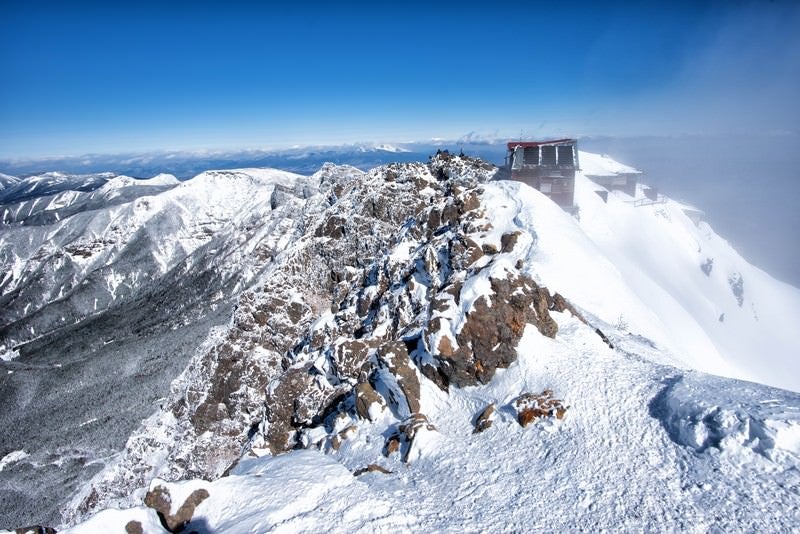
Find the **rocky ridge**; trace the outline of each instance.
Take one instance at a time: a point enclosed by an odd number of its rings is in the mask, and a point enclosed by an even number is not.
[[[130,494],[156,476],[170,481],[191,478],[215,479],[226,474],[244,454],[277,454],[296,448],[316,448],[333,451],[382,411],[389,410],[395,423],[388,430],[385,454],[399,453],[405,461],[414,459],[414,444],[421,432],[436,432],[435,424],[420,412],[420,383],[428,379],[444,390],[486,383],[516,359],[516,346],[528,323],[545,336],[554,337],[558,328],[549,311],[570,306],[560,295],[552,295],[523,271],[520,260],[512,261],[510,252],[535,245],[535,235],[521,231],[500,234],[494,230],[481,202],[484,184],[497,169],[478,160],[439,153],[427,165],[416,163],[387,165],[365,173],[352,168],[326,165],[310,179],[319,191],[306,200],[298,227],[301,237],[274,258],[273,266],[239,299],[230,326],[214,331],[183,374],[174,382],[167,403],[130,437],[122,458],[100,473],[74,502],[68,523],[110,504],[130,504]]]

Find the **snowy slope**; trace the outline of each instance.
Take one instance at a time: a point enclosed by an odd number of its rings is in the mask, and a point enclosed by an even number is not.
[[[27,218],[40,207],[37,224],[9,225],[0,234],[0,264],[3,274],[0,280],[0,302],[4,306],[0,319],[3,336],[0,346],[6,349],[59,327],[77,322],[112,305],[117,300],[131,297],[144,285],[165,274],[200,247],[210,242],[217,232],[231,224],[234,232],[253,214],[271,211],[270,203],[276,183],[284,184],[291,191],[302,177],[281,171],[241,170],[203,173],[192,180],[178,184],[174,177],[162,175],[143,181],[117,176],[90,194],[72,191],[38,198],[4,208],[18,219],[22,211]]]
[[[552,341],[529,332],[520,348],[520,360],[488,386],[454,391],[446,396],[433,386],[423,391],[423,408],[438,429],[410,464],[382,456],[382,428],[393,420],[387,413],[372,426],[364,424],[336,452],[300,451],[242,462],[231,475],[213,482],[153,483],[171,488],[175,510],[192,490],[205,487],[211,496],[196,509],[191,527],[216,532],[275,532],[520,531],[675,531],[706,532],[710,530],[788,532],[800,519],[798,510],[800,405],[797,397],[775,390],[689,372],[685,375],[608,349],[589,329],[570,317],[558,317],[563,339]],[[551,387],[571,405],[563,422],[546,421],[524,428],[519,426],[509,405],[520,391],[538,391]],[[122,512],[109,509],[69,532],[122,532],[128,521],[137,520],[159,533],[154,512],[142,506]],[[502,406],[491,429],[473,435],[472,420],[490,401]],[[392,473],[373,472],[354,477],[353,471],[376,463]]]
[[[684,210],[690,207],[664,197],[663,203],[635,206],[632,198],[621,192],[611,192],[606,205],[593,191],[600,188],[579,174],[576,180],[576,202],[580,207],[580,228],[598,250],[618,271],[627,285],[664,325],[670,337],[669,345],[686,358],[685,364],[700,370],[800,391],[800,330],[794,325],[800,315],[800,290],[777,280],[747,262],[705,222],[695,225]],[[601,164],[581,152],[582,174],[601,174]],[[620,308],[608,310],[602,318],[613,323],[615,310],[626,321],[634,321],[633,314]],[[637,326],[632,323],[629,330],[637,332]]]
[[[7,185],[0,193],[0,204],[16,202],[65,191],[91,191],[100,187],[110,179],[114,177],[114,173],[76,174],[69,174],[57,172],[49,172],[22,178],[18,178]]]
[[[19,179],[15,177],[6,174],[0,173],[0,192],[18,183]]]
[[[454,194],[466,204],[471,191],[480,191],[480,206],[463,211],[457,229],[451,224],[429,233],[415,231],[412,221],[375,260],[378,275],[354,283],[336,313],[325,313],[306,327],[304,340],[284,357],[290,371],[310,365],[315,379],[291,397],[295,405],[330,388],[340,388],[349,378],[334,367],[347,363],[336,354],[312,349],[322,339],[337,351],[347,326],[339,320],[363,316],[358,339],[377,345],[377,367],[369,377],[379,396],[364,409],[359,392],[347,394],[327,416],[294,421],[299,427],[297,445],[306,449],[273,456],[255,444],[270,440],[269,427],[280,422],[268,413],[281,407],[278,399],[266,400],[267,416],[254,430],[251,453],[226,476],[211,482],[153,480],[148,487],[169,489],[173,514],[194,490],[205,489],[209,496],[199,503],[187,528],[218,532],[306,531],[367,532],[424,531],[792,531],[800,521],[800,395],[762,385],[709,375],[686,367],[727,368],[728,360],[699,329],[690,301],[674,303],[661,292],[643,293],[606,242],[584,231],[592,212],[593,184],[579,180],[580,223],[564,213],[544,196],[520,183],[495,182]],[[567,297],[586,319],[549,307],[557,331],[551,336],[542,315],[527,325],[514,347],[514,361],[485,380],[479,368],[475,385],[442,387],[424,367],[447,356],[440,341],[449,336],[459,344],[483,297],[492,303],[481,312],[507,317],[507,303],[492,300],[503,290],[491,280],[518,281],[526,275]],[[155,471],[169,480],[180,467],[168,465],[169,439],[193,439],[185,426],[175,438],[170,435],[177,413],[174,407],[154,416],[129,443],[161,466]],[[154,511],[141,505],[125,510],[104,510],[68,532],[123,532],[129,521],[138,521],[147,531],[160,532]],[[523,428],[515,403],[523,394],[549,391],[567,407],[563,416],[544,415]],[[411,377],[398,359],[383,360],[385,343],[396,336],[409,343],[420,326],[429,354],[418,347],[409,357]],[[428,420],[393,453],[390,441],[409,423],[416,379],[419,383],[418,411]],[[186,399],[199,391],[190,371],[173,385],[173,396]],[[435,213],[440,199],[434,182],[420,171],[420,189]],[[663,240],[647,250],[671,266],[674,242]],[[476,417],[491,403],[496,407],[490,428],[474,433]],[[485,253],[467,252],[467,268],[461,271],[457,242],[473,243]],[[652,211],[652,219],[637,220],[640,232],[649,232],[663,216]],[[253,366],[268,356],[262,348],[252,348]],[[269,392],[283,388],[280,375],[273,375]],[[527,293],[523,283],[509,299],[523,299]],[[659,272],[643,260],[642,272],[654,276]],[[141,502],[147,488],[140,488],[132,498]],[[370,303],[371,313],[358,312],[362,302]],[[259,309],[258,297],[241,302]],[[361,472],[371,464],[388,471]],[[302,383],[302,372],[285,379]],[[647,260],[639,249],[629,257]],[[612,213],[629,208],[608,204]],[[394,169],[381,174],[397,179]]]

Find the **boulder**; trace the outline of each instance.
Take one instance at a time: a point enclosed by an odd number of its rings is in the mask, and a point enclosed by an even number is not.
[[[364,363],[368,360],[370,347],[368,344],[360,340],[353,339],[349,339],[336,345],[333,357],[333,362],[336,367],[337,374],[342,377],[346,377],[357,378]]]
[[[193,491],[176,512],[175,514],[171,514],[172,500],[169,491],[166,487],[159,485],[147,492],[144,501],[145,505],[155,510],[164,528],[172,533],[181,532],[191,520],[197,506],[207,498],[210,497],[208,491],[202,488]]]
[[[484,431],[492,426],[494,417],[496,413],[496,408],[494,403],[491,403],[480,413],[475,421],[473,433],[479,433]]]
[[[385,404],[382,398],[369,383],[359,383],[354,390],[355,394],[355,403],[356,413],[363,419],[375,421],[375,410],[374,405],[378,405],[380,410],[384,410]]]
[[[391,471],[377,464],[369,464],[367,467],[358,469],[353,472],[353,475],[357,477],[363,474],[371,472],[379,472],[385,474],[391,474]]]
[[[551,310],[559,312],[569,311],[571,315],[579,320],[585,324],[588,324],[586,320],[581,313],[576,310],[572,304],[568,301],[560,294],[556,292],[553,296],[552,299],[553,304],[552,305]]]
[[[534,295],[535,324],[540,332],[547,337],[554,338],[558,330],[558,326],[554,319],[550,316],[549,311],[551,307],[552,299],[547,288],[539,288]]]
[[[388,437],[385,447],[385,454],[388,456],[397,451],[400,451],[402,461],[406,463],[419,456],[419,451],[418,442],[421,436],[427,433],[437,431],[436,427],[430,423],[425,415],[420,413],[414,413],[405,419],[398,427],[397,431]]]
[[[475,300],[473,307],[460,331],[456,335],[456,350],[451,343],[440,343],[443,338],[437,335],[442,328],[441,321],[432,320],[429,324],[428,340],[436,336],[440,341],[432,354],[438,363],[438,372],[444,374],[447,383],[460,387],[489,382],[494,375],[497,368],[505,368],[517,359],[517,345],[527,323],[533,323],[544,335],[555,336],[557,325],[549,315],[548,306],[549,293],[546,288],[539,288],[533,280],[525,275],[509,273],[506,278],[490,278],[492,294],[482,296]],[[423,372],[430,377],[430,373],[423,368]]]
[[[546,389],[539,394],[525,393],[521,394],[514,402],[514,407],[517,414],[518,421],[521,426],[525,427],[529,424],[539,419],[550,418],[562,419],[564,416],[568,407],[564,405],[562,401],[554,398],[552,390]]]
[[[333,450],[338,451],[344,441],[350,438],[357,433],[357,427],[354,425],[352,425],[335,434],[330,441],[330,445]]]
[[[506,253],[513,251],[518,239],[519,235],[521,235],[521,231],[515,231],[515,232],[503,234],[501,237],[501,252]]]
[[[377,353],[379,362],[394,376],[398,387],[405,399],[407,404],[409,413],[413,414],[420,411],[420,384],[415,369],[412,365],[406,345],[401,341],[393,341],[380,346]]]

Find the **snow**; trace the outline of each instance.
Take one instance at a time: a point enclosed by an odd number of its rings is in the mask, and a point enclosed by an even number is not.
[[[395,145],[387,144],[379,144],[374,146],[375,150],[396,153],[403,153],[410,152],[409,150]]]
[[[0,472],[2,472],[7,466],[18,462],[24,459],[29,457],[29,455],[26,451],[22,450],[17,450],[10,452],[0,459]]]
[[[581,170],[584,175],[601,176],[613,176],[619,174],[641,174],[639,170],[621,163],[614,160],[608,156],[581,151],[579,151],[579,163]]]
[[[172,174],[161,173],[148,179],[137,180],[137,184],[142,185],[176,185],[181,182]]]
[[[796,318],[800,317],[800,290],[777,280],[747,262],[705,222],[695,225],[685,213],[686,205],[667,198],[663,204],[635,207],[624,193],[610,194],[606,205],[593,191],[595,185],[580,174],[576,177],[575,200],[580,206],[580,231],[589,238],[599,254],[613,264],[632,293],[654,313],[670,338],[666,344],[685,356],[684,362],[694,368],[717,374],[759,382],[800,392],[800,360],[796,356],[800,347],[800,330],[795,327]],[[744,284],[743,304],[739,306],[728,279],[737,274],[742,277]],[[709,258],[714,260],[709,276],[699,266]],[[628,321],[636,321],[633,313],[620,310]],[[536,226],[539,236],[544,233]]]
[[[800,392],[800,330],[793,326],[800,315],[800,290],[774,279],[745,260],[704,222],[696,226],[685,213],[686,205],[667,198],[660,204],[636,207],[624,193],[613,191],[606,203],[593,192],[598,186],[584,176],[585,171],[576,175],[575,202],[581,207],[579,220],[567,214],[544,195],[519,182],[495,182],[487,185],[484,201],[494,226],[485,242],[498,242],[500,234],[522,229],[521,244],[526,247],[525,235],[537,238],[524,262],[529,274],[552,291],[559,292],[581,308],[607,324],[625,323],[629,331],[651,339],[671,355],[661,361],[719,375],[755,381]],[[729,279],[740,274],[744,282],[744,302],[739,307]],[[584,168],[599,171],[593,160],[608,159],[582,152],[581,161]],[[700,266],[708,257],[715,260],[710,275],[704,274]],[[625,172],[624,166],[607,164],[605,168]]]
[[[196,510],[193,523],[215,532],[288,532],[325,530],[363,532],[408,530],[423,531],[629,531],[785,531],[800,520],[796,491],[800,480],[797,453],[770,444],[776,423],[797,432],[797,395],[673,368],[609,349],[591,329],[569,315],[555,313],[560,333],[553,341],[529,327],[519,345],[519,360],[485,386],[450,390],[449,395],[423,380],[422,408],[438,430],[426,433],[410,463],[382,456],[382,421],[363,423],[338,452],[299,450],[280,456],[244,460],[231,475],[213,482],[195,481],[164,485],[182,497],[201,486],[211,494]],[[509,404],[521,391],[537,392],[549,387],[570,406],[563,421],[543,421],[521,428]],[[147,511],[139,506],[127,512],[105,511],[67,532],[97,531],[114,526],[118,533],[129,518],[141,518]],[[499,407],[492,427],[480,434],[472,434],[472,418],[492,401]],[[368,473],[356,478],[350,472],[376,462],[393,473]],[[655,350],[624,335],[621,344],[644,354]],[[688,420],[707,428],[675,433],[672,426]],[[708,434],[721,438],[703,449],[693,445]],[[702,414],[719,414],[712,420]]]
[[[0,191],[1,191],[18,183],[19,179],[13,176],[2,173],[0,173]]]

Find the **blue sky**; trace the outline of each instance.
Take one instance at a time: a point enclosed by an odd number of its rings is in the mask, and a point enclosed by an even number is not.
[[[800,30],[800,2],[667,3],[633,8],[630,2],[602,5],[591,3],[463,2],[437,6],[410,2],[348,4],[293,2],[282,8],[254,2],[113,3],[6,1],[0,5],[0,74],[0,157],[35,157],[44,155],[211,148],[220,149],[459,137],[469,132],[500,136],[582,135],[628,136],[756,131],[795,131],[800,123]]]

